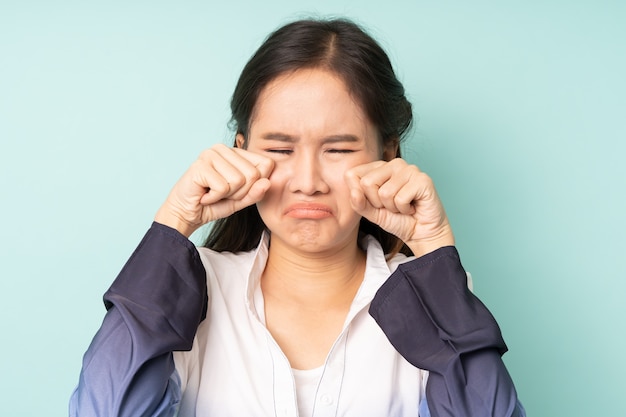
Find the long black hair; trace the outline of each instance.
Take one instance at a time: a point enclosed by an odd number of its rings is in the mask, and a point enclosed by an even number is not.
[[[381,149],[390,144],[395,144],[398,150],[396,156],[400,156],[399,144],[412,123],[412,108],[405,96],[404,88],[397,78],[387,55],[377,42],[355,23],[345,19],[316,20],[308,19],[290,23],[273,32],[250,59],[242,71],[231,100],[232,123],[237,133],[243,136],[245,149],[249,136],[250,122],[257,100],[265,86],[282,74],[305,68],[318,68],[328,70],[338,75],[346,84],[350,92],[361,106],[378,131]],[[229,216],[214,222],[205,243],[206,247],[219,251],[247,251],[257,246],[265,226],[254,204]],[[410,251],[401,240],[363,218],[360,224],[360,231],[374,236],[381,244],[386,254],[400,251],[410,255]]]

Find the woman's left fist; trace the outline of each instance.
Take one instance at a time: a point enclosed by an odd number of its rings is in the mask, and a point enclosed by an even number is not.
[[[444,246],[454,245],[454,239],[449,222],[433,183],[429,176],[419,170],[417,166],[409,164],[399,157],[390,161],[377,161],[357,166],[345,172],[345,179],[351,191],[351,203],[355,211],[373,223],[402,240],[413,252],[415,256],[421,256]]]

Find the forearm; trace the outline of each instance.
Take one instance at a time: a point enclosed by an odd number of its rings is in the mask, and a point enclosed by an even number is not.
[[[381,288],[372,303],[370,312],[399,353],[415,366],[430,371],[426,392],[430,411],[434,417],[468,415],[479,417],[522,416],[513,384],[500,357],[507,350],[498,325],[487,309],[467,288],[467,277],[454,247],[444,247],[408,263],[401,265]]]
[[[433,417],[449,417],[463,415],[481,417],[525,417],[525,412],[518,400],[514,385],[498,351],[494,349],[485,349],[460,356],[451,362],[448,371],[442,374],[434,372],[430,372],[426,388],[426,396],[430,412]]]
[[[180,391],[171,351],[191,349],[196,329],[206,310],[206,295],[205,272],[195,247],[185,238],[173,230],[155,223],[142,241],[104,297],[108,311],[104,321],[84,357],[79,385],[72,397],[70,408],[70,416],[158,416],[173,415],[180,396]]]
[[[141,352],[142,348],[134,341],[128,326],[124,321],[118,309],[114,307],[109,310],[101,327],[84,356],[79,383],[70,401],[70,417],[103,416],[170,416],[174,415],[177,404],[180,399],[180,384],[174,371],[174,364],[170,353],[150,358]]]

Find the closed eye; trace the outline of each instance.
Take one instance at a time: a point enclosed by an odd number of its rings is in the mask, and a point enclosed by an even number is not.
[[[291,149],[267,149],[266,152],[271,153],[279,154],[283,154],[287,155],[292,153],[294,151]]]
[[[350,149],[329,149],[326,151],[330,153],[343,154],[351,153],[355,152],[354,150]]]

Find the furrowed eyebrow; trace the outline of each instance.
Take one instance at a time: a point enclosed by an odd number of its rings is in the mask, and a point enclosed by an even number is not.
[[[351,143],[360,141],[358,137],[350,134],[347,134],[343,135],[334,135],[324,138],[323,142],[326,144],[338,143],[345,142],[349,142]]]
[[[293,136],[281,133],[274,132],[270,132],[263,135],[262,134],[262,139],[269,140],[293,143],[292,142],[297,142],[297,138],[293,137]]]
[[[342,134],[338,135],[332,135],[324,138],[322,142],[325,144],[329,144],[346,142],[353,143],[359,142],[360,140],[357,136],[349,134]],[[297,142],[298,138],[287,134],[275,132],[270,132],[262,135],[262,139],[269,140],[291,143]]]

